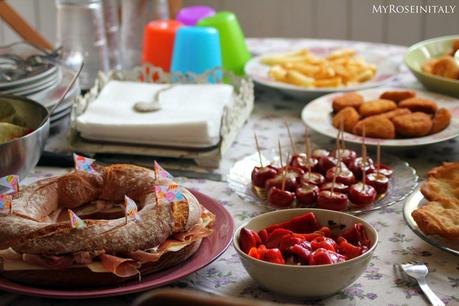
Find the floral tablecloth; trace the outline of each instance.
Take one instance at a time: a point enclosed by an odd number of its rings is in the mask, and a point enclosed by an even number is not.
[[[459,257],[440,250],[426,243],[412,232],[404,222],[402,214],[403,203],[398,203],[393,206],[363,215],[365,219],[375,226],[379,233],[380,241],[368,269],[355,283],[337,294],[324,300],[312,302],[285,297],[271,293],[261,288],[251,279],[242,266],[235,251],[232,246],[216,261],[199,271],[170,285],[179,288],[190,288],[222,295],[238,296],[282,303],[295,303],[309,305],[428,305],[427,301],[417,287],[405,284],[396,278],[393,272],[393,264],[411,261],[424,261],[429,267],[428,283],[447,305],[459,305]],[[256,88],[256,106],[253,114],[236,141],[224,158],[220,171],[226,173],[233,163],[254,152],[253,130],[256,130],[264,147],[270,148],[275,146],[278,136],[287,141],[287,133],[284,126],[284,119],[289,120],[294,137],[300,143],[303,136],[304,125],[299,117],[305,102],[284,95],[268,89]],[[230,190],[225,182],[179,178],[180,182],[218,200],[230,211],[237,225],[265,211],[261,205],[245,202]],[[459,144],[456,139],[417,150],[394,151],[390,152],[409,162],[418,172],[421,177],[431,168],[443,161],[457,160],[459,155]],[[88,300],[57,300],[24,296],[0,291],[0,305],[32,305],[36,306],[47,305],[107,305],[120,306],[129,305],[139,294],[135,294],[118,297]],[[254,53],[258,53],[327,42],[325,41],[272,39],[251,39],[248,44]],[[33,173],[22,182],[26,184],[43,177],[65,173],[66,169],[37,167]],[[391,86],[421,88],[405,68]],[[380,48],[387,51],[387,55],[399,59],[402,66],[402,58],[405,48],[385,45],[367,45],[363,43],[360,47]],[[316,146],[329,145],[334,141],[314,133],[311,138]]]

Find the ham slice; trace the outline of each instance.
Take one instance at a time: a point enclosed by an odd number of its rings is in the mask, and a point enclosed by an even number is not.
[[[100,258],[103,265],[105,269],[119,277],[130,277],[136,275],[140,273],[138,269],[140,268],[141,264],[132,259],[128,258],[122,258],[115,256],[106,254],[102,254],[99,258]]]
[[[22,254],[22,260],[27,263],[38,265],[45,268],[52,269],[64,269],[68,268],[72,266],[74,261],[74,256],[45,256],[33,254]]]

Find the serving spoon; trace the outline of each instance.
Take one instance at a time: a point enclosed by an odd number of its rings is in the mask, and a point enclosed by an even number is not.
[[[64,92],[61,96],[57,102],[48,113],[47,115],[42,121],[39,126],[40,126],[46,122],[50,117],[51,115],[64,100],[68,93],[73,87],[81,72],[83,68],[84,64],[84,62],[82,62],[79,68],[72,78],[70,82],[66,88]]]

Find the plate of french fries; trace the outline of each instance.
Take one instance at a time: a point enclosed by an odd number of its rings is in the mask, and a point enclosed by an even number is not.
[[[269,87],[276,88],[292,95],[304,97],[311,97],[338,91],[352,91],[379,86],[395,77],[399,72],[400,63],[391,60],[382,52],[364,50],[360,51],[350,48],[305,48],[293,51],[261,55],[250,60],[246,65],[245,70],[246,74],[252,77],[256,82]]]

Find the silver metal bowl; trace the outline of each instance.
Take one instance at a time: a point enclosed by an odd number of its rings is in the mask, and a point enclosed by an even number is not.
[[[43,120],[48,114],[48,110],[42,105],[37,102],[26,98],[10,95],[0,95],[0,101],[4,108],[8,104],[14,108],[17,119],[25,126],[33,130],[32,132],[22,137],[4,143],[0,143],[0,177],[12,174],[16,174],[22,179],[27,176],[30,172],[37,164],[45,145],[49,132],[49,127],[50,123],[49,119],[42,124]]]

